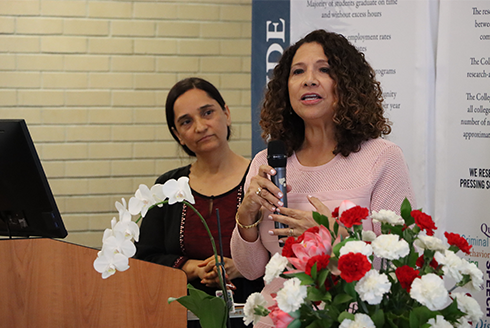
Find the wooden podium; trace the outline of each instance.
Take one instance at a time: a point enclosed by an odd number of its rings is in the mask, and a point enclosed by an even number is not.
[[[10,239],[0,240],[0,326],[5,327],[141,327],[183,328],[187,327],[187,309],[175,301],[169,305],[167,301],[168,297],[179,297],[187,294],[187,279],[183,271],[130,258],[130,268],[124,272],[119,272],[106,279],[102,279],[100,274],[92,267],[98,250],[57,240],[40,238],[38,239]]]

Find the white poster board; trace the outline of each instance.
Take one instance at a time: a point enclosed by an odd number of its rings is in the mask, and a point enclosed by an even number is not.
[[[484,291],[473,295],[480,303],[485,316],[474,327],[490,327],[490,280],[489,276],[490,260],[490,115],[490,1],[470,1],[466,0],[450,1],[442,0],[440,4],[440,21],[438,39],[436,106],[436,201],[435,214],[439,220],[438,225],[443,225],[447,231],[459,233],[473,246],[471,255],[465,258],[475,263],[484,273]]]

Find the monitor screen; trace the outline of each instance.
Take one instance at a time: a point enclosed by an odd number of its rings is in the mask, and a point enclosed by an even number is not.
[[[0,120],[0,236],[65,238],[67,233],[40,161],[27,127],[26,123],[23,119],[13,120]]]

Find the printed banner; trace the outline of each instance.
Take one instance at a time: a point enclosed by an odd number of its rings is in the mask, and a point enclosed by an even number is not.
[[[472,245],[472,252],[466,259],[476,264],[484,273],[484,290],[474,296],[480,303],[484,316],[480,322],[474,323],[474,327],[490,327],[490,150],[490,3],[486,1],[470,1],[466,0],[452,1],[440,1],[440,21],[438,39],[436,105],[436,202],[435,209],[436,217],[442,218],[447,231],[459,233]]]
[[[283,52],[290,44],[290,0],[276,0],[272,1],[254,0],[252,6],[252,81],[251,86],[252,100],[252,155],[267,147],[261,137],[261,129],[259,125],[261,104],[263,100],[264,91],[267,83],[272,75],[272,71],[277,63]]]
[[[281,27],[283,18],[286,25],[286,36],[290,30],[290,39],[292,44],[312,30],[321,28],[343,34],[363,53],[376,71],[377,77],[382,84],[385,109],[388,117],[393,123],[393,132],[387,137],[402,148],[411,172],[418,205],[430,211],[432,190],[429,190],[431,175],[428,174],[431,158],[427,155],[430,144],[433,121],[429,109],[433,107],[435,59],[434,31],[431,27],[431,22],[436,21],[430,14],[433,1],[369,0],[360,1],[338,0],[325,1],[321,0],[294,0],[290,1],[253,1],[252,72],[252,113],[253,155],[265,147],[260,135],[260,128],[258,124],[258,115],[265,85],[265,72],[273,67],[272,59],[266,62],[266,54],[271,57],[274,53],[266,51],[274,45],[274,41],[268,40],[265,34],[266,26],[269,33]],[[287,37],[276,48],[289,46],[289,41]],[[265,22],[277,23],[271,25]]]

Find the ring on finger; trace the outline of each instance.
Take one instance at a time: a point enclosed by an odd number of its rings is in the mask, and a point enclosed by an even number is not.
[[[293,237],[291,236],[293,236],[294,228],[290,228],[289,231],[289,236]]]
[[[261,190],[262,190],[259,186],[256,192],[255,191],[256,195],[260,196]]]

